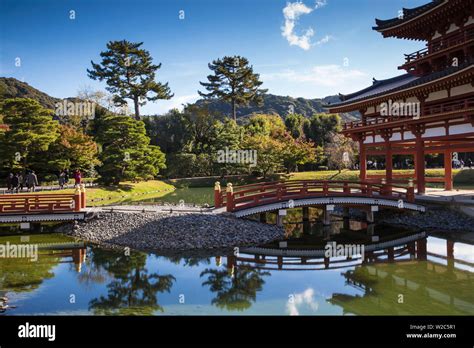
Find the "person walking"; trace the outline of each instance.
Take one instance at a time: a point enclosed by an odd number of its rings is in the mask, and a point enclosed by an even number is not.
[[[13,173],[9,173],[9,175],[8,175],[6,180],[7,188],[7,192],[10,192],[12,189],[12,185]]]
[[[70,178],[69,171],[68,169],[64,169],[64,184],[67,189],[68,187],[68,183]]]
[[[19,186],[19,192],[22,192],[23,190],[24,185],[25,183],[24,184],[25,178],[24,180],[24,176],[21,172],[18,174]]]
[[[31,192],[35,192],[36,186],[38,186],[38,180],[36,175],[34,171],[31,171],[28,175],[26,181],[27,179],[27,183],[28,191]]]
[[[13,193],[18,193],[19,183],[19,175],[20,174],[16,173],[11,180],[12,192]]]
[[[65,175],[64,171],[60,171],[62,172],[59,175],[59,176],[58,180],[60,189],[63,189],[65,184]]]
[[[75,187],[79,187],[80,183],[81,185],[82,179],[82,175],[79,169],[77,169],[74,173]]]

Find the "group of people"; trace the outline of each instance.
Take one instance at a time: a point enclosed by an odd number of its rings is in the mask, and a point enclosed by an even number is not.
[[[463,159],[457,160],[453,160],[453,168],[458,168],[463,169],[466,167],[468,167],[470,169],[472,169],[473,163],[471,159],[469,157],[464,163]]]
[[[38,180],[37,176],[33,170],[27,171],[24,175],[21,173],[9,173],[7,180],[7,191],[14,193],[22,192],[26,188],[28,192],[34,192],[38,184]]]
[[[58,183],[61,190],[65,187],[67,188],[70,177],[70,174],[68,169],[64,169],[59,173],[58,178]],[[74,186],[76,187],[82,183],[82,175],[81,171],[78,169],[73,172]]]
[[[35,192],[38,185],[39,185],[37,176],[33,170],[29,170],[24,174],[20,172],[16,173],[11,172],[8,176],[6,181],[7,185],[7,191],[12,193],[16,193],[23,192],[26,187],[26,192]],[[58,175],[58,183],[60,189],[68,188],[68,184],[70,179],[69,169],[63,169]],[[73,172],[74,185],[77,187],[82,183],[82,172],[78,169]]]

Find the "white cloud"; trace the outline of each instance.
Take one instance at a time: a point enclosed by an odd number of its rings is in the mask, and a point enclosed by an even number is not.
[[[302,305],[306,304],[312,311],[317,311],[319,306],[317,302],[315,301],[314,296],[314,291],[311,287],[301,293],[295,294],[288,300],[287,305],[287,310],[290,315],[299,315],[299,309]]]
[[[327,3],[327,1],[325,0],[316,0],[315,5],[315,9],[318,9],[326,5]]]
[[[290,46],[298,46],[304,50],[308,50],[312,47],[311,39],[314,35],[314,31],[311,27],[305,30],[303,34],[299,35],[295,33],[295,27],[300,16],[303,15],[310,14],[313,10],[318,9],[326,5],[326,0],[317,0],[313,8],[309,7],[300,1],[289,3],[289,1],[283,11],[285,22],[281,28],[283,37],[289,42]],[[327,36],[321,40],[319,40],[317,44],[319,44],[329,41],[329,36]],[[326,41],[322,42],[327,37]]]
[[[332,38],[333,37],[329,35],[325,35],[324,37],[316,42],[316,45],[321,45],[329,42]]]

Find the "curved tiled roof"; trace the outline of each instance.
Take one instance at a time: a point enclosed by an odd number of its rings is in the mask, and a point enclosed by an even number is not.
[[[457,67],[450,67],[442,71],[436,72],[420,77],[408,73],[388,79],[377,81],[375,79],[373,85],[354,93],[340,96],[341,101],[333,104],[323,105],[327,108],[332,108],[346,105],[367,99],[398,91],[426,83],[453,74],[470,66],[474,67],[474,62],[466,62],[468,63],[461,64]]]
[[[445,1],[443,0],[432,0],[432,2],[415,8],[409,9],[403,8],[403,18],[396,17],[391,19],[385,20],[376,19],[376,25],[372,28],[377,31],[386,29],[393,26],[401,24],[414,18],[441,4]]]

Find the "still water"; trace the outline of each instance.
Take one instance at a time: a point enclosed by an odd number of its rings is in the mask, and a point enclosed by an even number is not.
[[[3,310],[3,315],[200,315],[212,314],[219,315],[235,314],[258,315],[432,315],[474,315],[474,238],[472,234],[433,236],[414,231],[378,226],[369,229],[362,223],[337,221],[330,227],[323,227],[315,223],[288,223],[286,227],[287,235],[283,243],[277,242],[240,250],[236,256],[232,253],[211,256],[169,255],[135,252],[127,255],[122,251],[111,251],[57,234],[20,234],[3,230],[0,244],[38,244],[39,256],[36,262],[23,258],[0,258],[0,297],[7,297],[10,308]],[[361,244],[365,246],[364,259],[359,256],[324,258],[321,253],[328,241],[335,241],[339,244]]]

